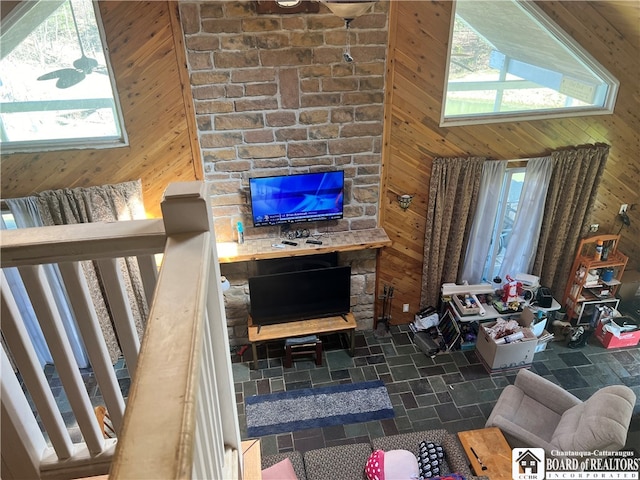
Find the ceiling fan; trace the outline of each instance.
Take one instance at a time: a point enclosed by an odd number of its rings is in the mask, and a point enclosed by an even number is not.
[[[81,57],[77,59],[73,62],[73,68],[64,68],[53,71],[40,76],[36,80],[46,80],[57,79],[56,87],[62,89],[68,88],[77,84],[98,67],[98,62],[94,59],[86,56],[83,47],[73,6],[70,0],[69,5],[77,38],[81,53]]]

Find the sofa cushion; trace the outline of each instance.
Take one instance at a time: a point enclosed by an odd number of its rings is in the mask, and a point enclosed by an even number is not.
[[[307,480],[302,454],[296,450],[291,452],[281,453],[266,456],[262,456],[261,461],[261,468],[265,469],[280,462],[285,459],[289,459],[292,465],[298,480]]]
[[[365,466],[365,472],[369,480],[415,480],[418,476],[418,463],[414,454],[407,450],[393,450],[385,452],[381,450],[375,450],[369,457]]]
[[[366,462],[373,451],[370,444],[361,443],[359,444],[353,444],[322,448],[305,452],[303,456],[306,474],[308,480],[367,480],[365,469]]]
[[[374,449],[389,450],[402,449],[412,451],[418,456],[419,446],[422,441],[428,441],[442,445],[445,452],[445,459],[442,470],[443,473],[456,472],[465,475],[471,475],[466,456],[456,436],[443,429],[436,429],[389,436],[372,439],[371,444]]]
[[[595,393],[583,403],[575,406],[566,411],[560,420],[552,436],[551,443],[559,449],[567,451],[620,450],[625,444],[628,430],[635,403],[635,394],[627,386],[616,385],[603,388]]]
[[[267,468],[262,470],[262,480],[298,480],[298,479],[293,468],[293,466],[289,458],[285,458],[285,459]]]

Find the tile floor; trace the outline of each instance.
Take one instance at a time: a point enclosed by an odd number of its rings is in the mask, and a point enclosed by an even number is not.
[[[263,455],[296,450],[303,451],[348,443],[369,442],[371,438],[399,433],[444,428],[451,432],[482,428],[502,389],[514,380],[517,371],[498,374],[488,374],[473,351],[447,353],[431,358],[422,353],[413,343],[407,325],[391,328],[392,337],[378,339],[372,331],[356,332],[356,350],[353,358],[348,354],[345,337],[338,335],[323,337],[323,366],[316,366],[312,358],[295,360],[292,368],[282,368],[283,344],[276,342],[258,347],[259,369],[252,370],[251,348],[242,355],[233,354],[233,372],[242,438],[247,439],[243,400],[252,395],[344,383],[351,383],[379,379],[385,382],[395,410],[395,418],[385,420],[336,426],[261,437]],[[610,384],[625,384],[632,388],[638,397],[626,447],[640,451],[640,347],[606,350],[593,336],[583,349],[570,349],[563,343],[550,343],[546,350],[536,354],[532,370],[560,385],[583,400],[601,387]],[[47,365],[45,372],[74,441],[81,441],[81,435],[54,367]],[[81,372],[94,406],[104,403],[92,372],[88,369]],[[128,396],[130,381],[124,360],[120,360],[114,367],[124,396]]]
[[[233,372],[242,438],[247,439],[243,400],[252,395],[296,389],[380,379],[385,382],[395,410],[395,418],[385,420],[313,429],[261,437],[263,455],[296,450],[303,452],[312,449],[349,443],[369,442],[371,438],[399,433],[442,428],[455,432],[483,427],[502,389],[514,380],[517,371],[497,374],[488,374],[473,351],[447,353],[431,358],[423,354],[413,343],[407,326],[391,327],[391,338],[377,338],[373,332],[356,332],[356,355],[350,357],[340,336],[323,337],[323,366],[316,366],[312,358],[295,360],[292,368],[282,368],[283,347],[281,343],[272,343],[258,347],[259,369],[251,370],[251,350],[233,357]],[[585,399],[602,386],[613,384],[625,384],[632,388],[638,397],[626,447],[640,451],[640,347],[606,350],[593,336],[587,345],[579,349],[569,349],[563,342],[550,343],[546,350],[535,354],[532,370],[562,386],[581,399]]]
[[[83,440],[81,432],[76,419],[57,372],[53,364],[47,364],[44,369],[45,376],[51,388],[53,394],[71,438],[72,442],[77,443]],[[91,368],[79,369],[86,388],[89,395],[92,406],[105,405],[95,376]],[[125,398],[128,397],[131,384],[131,380],[123,357],[121,357],[114,366],[117,379],[122,393]],[[28,392],[24,383],[20,380],[29,402],[33,410],[39,425],[44,433],[46,442],[49,442],[47,434],[42,424],[42,421]]]

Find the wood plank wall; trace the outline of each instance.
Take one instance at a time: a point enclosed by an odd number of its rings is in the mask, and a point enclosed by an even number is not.
[[[638,33],[639,9],[637,2],[583,2],[579,1],[537,2],[540,7],[619,80],[621,85],[614,114],[610,115],[446,128],[439,127],[448,39],[453,2],[391,1],[387,66],[382,192],[380,203],[380,222],[394,243],[383,251],[379,262],[378,293],[383,283],[396,286],[391,320],[394,324],[411,322],[419,306],[422,275],[427,195],[433,158],[478,155],[498,159],[524,158],[544,155],[559,147],[601,142],[611,145],[607,166],[589,223],[599,223],[602,233],[617,233],[623,224],[616,218],[621,203],[635,205],[629,213],[632,227],[622,229],[621,251],[630,256],[629,268],[640,268],[640,165],[638,160],[640,132],[638,81],[640,77]],[[404,213],[398,206],[397,196],[402,194],[415,195],[410,208]],[[410,313],[402,313],[403,303],[410,303]],[[567,245],[567,255],[573,256],[575,246]]]
[[[141,178],[147,213],[152,216],[160,216],[159,202],[166,187],[170,182],[203,179],[203,174],[182,36],[178,16],[177,3],[162,1],[146,2],[111,1],[99,3],[111,59],[130,144],[126,147],[111,149],[90,149],[3,155],[1,163],[1,192],[3,198],[19,197],[49,189],[80,187],[122,182]]]
[[[639,2],[611,0],[587,2],[573,1],[538,2],[539,6],[620,80],[621,86],[614,115],[448,128],[438,127],[439,121],[452,2],[412,1],[393,1],[390,8],[383,149],[380,203],[380,222],[395,243],[381,254],[378,275],[378,292],[384,283],[395,287],[393,323],[411,322],[419,302],[428,186],[432,159],[438,156],[481,155],[502,159],[542,155],[557,147],[598,142],[608,143],[612,148],[590,223],[599,223],[602,233],[616,233],[621,225],[616,216],[621,203],[637,205],[629,213],[632,228],[624,228],[620,249],[630,256],[629,268],[640,268],[640,167],[637,155],[640,150],[639,86]],[[163,190],[170,181],[199,179],[203,177],[189,86],[175,2],[99,2],[131,146],[112,150],[83,150],[2,156],[1,167],[2,197],[15,197],[46,189],[94,185],[142,178],[147,209],[151,215],[159,215],[158,205]],[[411,207],[404,213],[397,204],[397,194],[416,194]],[[402,303],[410,304],[410,313],[401,313]]]

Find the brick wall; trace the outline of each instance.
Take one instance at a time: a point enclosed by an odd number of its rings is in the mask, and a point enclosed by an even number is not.
[[[235,226],[239,220],[244,224],[246,238],[280,235],[277,228],[252,228],[247,181],[250,177],[338,169],[345,171],[345,215],[344,220],[308,226],[332,231],[353,230],[376,227],[380,184],[382,130],[388,6],[385,2],[377,2],[371,12],[354,20],[348,32],[343,20],[335,16],[322,3],[318,14],[265,15],[256,13],[254,1],[180,2],[180,9],[206,179],[211,195],[217,241],[232,241],[236,239]],[[241,275],[234,274],[234,287],[227,297],[237,299],[238,305],[228,305],[227,312],[230,321],[246,322],[246,315],[241,298],[246,287]],[[353,62],[346,63],[343,58],[348,35]],[[373,292],[367,309],[372,312]]]

